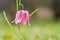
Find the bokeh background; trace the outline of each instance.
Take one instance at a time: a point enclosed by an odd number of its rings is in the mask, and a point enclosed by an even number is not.
[[[30,27],[27,23],[27,26],[24,27],[21,23],[20,26],[21,36],[22,40],[60,40],[60,8],[59,10],[60,6],[59,8],[60,4],[59,0],[21,0],[21,3],[24,5],[24,9],[29,11],[31,15],[31,13],[36,9],[39,8],[39,10],[34,14],[30,17],[30,21],[31,25]],[[12,25],[13,27],[16,31],[18,34],[18,29],[17,25],[11,23],[12,20],[14,19],[16,11],[16,0],[7,0],[3,1],[5,0],[0,0],[0,40],[17,40],[17,36],[16,35],[11,29],[5,19],[2,11],[5,10],[7,15],[7,17]],[[22,9],[19,5],[19,10]]]

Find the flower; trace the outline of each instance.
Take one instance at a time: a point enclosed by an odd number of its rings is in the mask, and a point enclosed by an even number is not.
[[[15,19],[12,23],[15,22],[15,24],[23,23],[21,24],[26,25],[28,23],[30,26],[29,17],[29,12],[25,10],[20,10],[18,11],[17,11]]]

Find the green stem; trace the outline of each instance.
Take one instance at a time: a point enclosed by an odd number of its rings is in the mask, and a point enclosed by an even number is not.
[[[19,7],[20,3],[19,5],[20,1],[21,0],[16,0],[16,4],[17,12],[19,9]],[[20,28],[19,24],[18,24],[19,36],[19,38],[20,38]],[[19,39],[19,40],[20,40],[20,39]]]
[[[18,30],[20,34],[20,27],[18,23]]]
[[[4,10],[3,9],[3,14],[6,21],[14,33],[17,35],[17,36],[19,40],[19,36],[15,29],[13,27],[8,20],[6,16],[6,14]]]
[[[16,0],[16,8],[18,12],[19,1],[17,0]]]
[[[35,10],[28,16],[31,16],[36,13],[39,9],[39,8]]]

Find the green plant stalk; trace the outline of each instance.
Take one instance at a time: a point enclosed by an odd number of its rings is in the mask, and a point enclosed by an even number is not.
[[[16,0],[16,6],[17,12],[19,9],[19,7],[20,3],[19,5],[20,1],[21,0]],[[17,24],[18,26],[19,36],[19,40],[20,40],[20,28],[19,24]]]
[[[20,27],[18,23],[18,28],[20,34]]]
[[[16,0],[16,8],[18,12],[18,10],[19,6],[18,8],[19,4],[19,0]]]
[[[6,16],[6,14],[4,10],[3,9],[3,14],[6,21],[14,33],[17,35],[17,36],[19,40],[19,36],[15,29],[13,27],[8,20]]]
[[[31,16],[36,13],[39,9],[38,7],[37,9],[32,12],[29,16]]]

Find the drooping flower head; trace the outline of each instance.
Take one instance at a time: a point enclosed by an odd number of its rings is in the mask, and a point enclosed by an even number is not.
[[[29,12],[25,10],[19,10],[19,12],[18,10],[16,14],[15,21],[14,19],[15,24],[22,23],[24,25],[26,25],[28,23],[30,26],[29,17]]]

